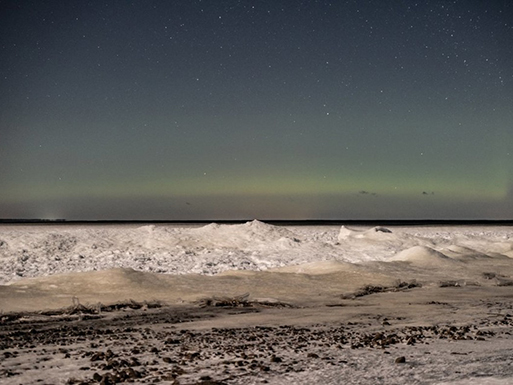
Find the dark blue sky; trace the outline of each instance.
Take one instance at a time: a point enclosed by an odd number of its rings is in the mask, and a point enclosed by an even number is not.
[[[198,1],[38,1],[0,1],[0,218],[133,219],[260,219],[511,218],[513,211],[513,4],[508,1]]]

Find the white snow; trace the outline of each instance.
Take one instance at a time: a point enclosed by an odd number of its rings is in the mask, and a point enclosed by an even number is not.
[[[363,326],[380,328],[383,313],[395,324],[438,324],[442,323],[469,324],[511,311],[510,299],[513,281],[513,228],[505,226],[417,227],[274,226],[257,221],[236,225],[211,224],[204,226],[154,225],[141,226],[127,225],[74,225],[0,226],[0,311],[70,306],[70,298],[80,297],[82,303],[105,303],[123,299],[146,300],[158,299],[176,304],[213,296],[232,296],[248,292],[252,299],[277,300],[301,305],[288,314],[286,310],[253,315],[232,316],[216,321],[223,327],[265,323],[316,324],[343,323],[355,317]],[[269,384],[365,384],[380,383],[384,384],[503,385],[512,383],[511,340],[504,334],[492,341],[460,341],[434,340],[428,344],[393,346],[391,356],[378,349],[344,350],[336,352],[348,363],[329,367],[314,360],[302,373],[280,374],[267,378]],[[424,286],[413,291],[377,294],[371,299],[341,304],[343,296],[369,284],[388,286],[398,281],[417,281]],[[237,384],[262,383],[260,378],[242,377],[229,383]],[[408,357],[406,365],[395,365],[393,359],[401,355]],[[212,325],[210,319],[197,322],[196,327]],[[482,297],[473,298],[476,287]],[[325,346],[326,353],[336,347]]]
[[[469,260],[492,258],[513,258],[513,233],[510,227],[460,227],[450,228],[430,227],[352,228],[333,226],[275,226],[256,221],[243,224],[231,225],[210,224],[200,227],[182,227],[175,225],[152,225],[137,227],[128,225],[110,226],[0,226],[0,284],[8,284],[24,278],[45,276],[73,272],[99,271],[114,268],[131,268],[138,271],[171,274],[195,274],[213,275],[230,270],[246,270],[259,271],[306,264],[311,272],[316,263],[329,261],[347,263],[384,262],[403,261],[419,267],[445,266]],[[325,270],[327,265],[321,265],[321,270]]]

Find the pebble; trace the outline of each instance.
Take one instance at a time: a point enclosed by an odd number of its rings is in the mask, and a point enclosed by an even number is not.
[[[203,331],[137,328],[138,319],[124,318],[106,325],[104,320],[93,320],[79,324],[66,322],[36,323],[29,326],[13,323],[5,323],[0,334],[0,348],[4,349],[1,355],[4,360],[13,360],[24,349],[39,347],[40,357],[49,357],[58,352],[67,360],[87,359],[90,366],[76,366],[89,369],[81,372],[82,382],[90,384],[147,383],[165,381],[184,383],[220,384],[227,379],[246,374],[254,376],[281,374],[304,371],[319,364],[322,356],[322,363],[333,364],[345,364],[349,349],[380,349],[386,354],[390,354],[390,346],[401,344],[406,349],[412,349],[411,345],[426,344],[432,339],[461,340],[478,340],[493,336],[494,332],[486,328],[465,325],[409,326],[393,329],[389,327],[376,331],[368,331],[359,324],[347,323],[330,327],[319,325],[304,327],[284,325],[277,327],[262,326],[246,328],[217,328]],[[170,317],[181,318],[174,315],[154,319],[156,324],[167,324]],[[406,356],[395,357],[395,364],[406,363]],[[2,371],[4,376],[16,376],[17,372]],[[508,314],[499,320],[511,322]],[[191,318],[186,315],[182,315],[184,321]],[[337,356],[337,351],[346,357]],[[145,319],[147,325],[154,324]]]

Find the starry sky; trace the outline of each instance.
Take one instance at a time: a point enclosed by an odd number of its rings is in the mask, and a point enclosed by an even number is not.
[[[429,0],[270,1],[220,0],[100,0],[79,1],[21,0],[0,2],[0,218],[26,218],[102,220],[282,219],[512,219],[513,213],[513,1]]]

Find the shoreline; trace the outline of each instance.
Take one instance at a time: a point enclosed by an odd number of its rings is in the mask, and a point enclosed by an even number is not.
[[[513,383],[513,336],[513,233],[507,227],[385,227],[275,226],[255,221],[237,225],[210,224],[202,227],[151,226],[133,227],[16,227],[2,232],[0,241],[1,277],[8,284],[0,285],[0,370],[3,384],[67,384],[158,383],[179,385],[206,384],[295,384],[502,385]]]
[[[42,316],[36,313],[8,321],[3,314],[0,332],[2,360],[0,370],[7,384],[36,384],[57,378],[64,384],[122,383],[217,384],[283,383],[287,380],[299,383],[323,379],[328,384],[371,384],[382,371],[390,372],[379,384],[431,383],[475,377],[477,366],[480,378],[513,377],[513,368],[509,363],[513,340],[510,330],[513,325],[511,288],[455,288],[416,288],[401,292],[372,294],[352,300],[343,300],[336,306],[319,303],[315,306],[270,306],[253,302],[222,306],[193,304],[148,306],[132,309],[129,301],[112,311],[104,311],[96,318],[77,309],[74,313],[60,318],[53,314]],[[449,359],[451,366],[436,374]]]

